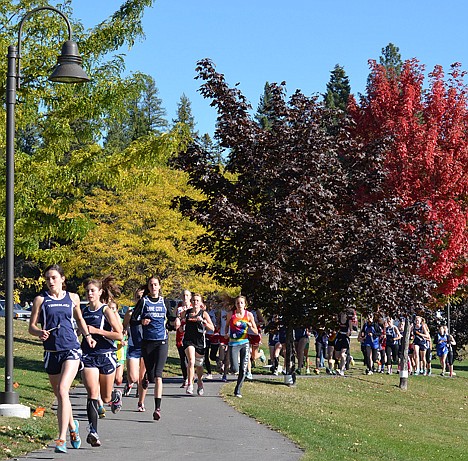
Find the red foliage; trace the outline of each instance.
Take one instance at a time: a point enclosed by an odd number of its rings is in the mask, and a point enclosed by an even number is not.
[[[366,94],[359,102],[350,100],[349,112],[356,125],[354,132],[365,148],[379,143],[384,143],[386,178],[383,189],[388,196],[401,198],[405,206],[420,202],[426,203],[430,208],[429,219],[438,224],[438,232],[429,243],[433,259],[424,262],[421,275],[436,282],[442,294],[452,294],[460,284],[465,284],[468,279],[468,124],[467,89],[463,82],[464,73],[459,71],[459,64],[454,64],[446,81],[441,67],[437,66],[429,76],[429,89],[424,89],[423,67],[415,60],[406,61],[401,75],[388,77],[384,67],[371,60],[371,71]]]

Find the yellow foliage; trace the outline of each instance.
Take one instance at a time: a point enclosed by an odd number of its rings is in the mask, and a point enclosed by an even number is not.
[[[166,296],[177,297],[184,288],[206,293],[223,289],[207,276],[195,275],[192,265],[207,263],[207,256],[194,255],[190,252],[192,243],[206,231],[200,226],[183,217],[177,210],[171,209],[171,203],[174,198],[189,191],[184,174],[165,166],[158,165],[145,170],[146,183],[140,183],[140,169],[135,168],[133,183],[128,179],[125,179],[134,186],[120,192],[96,188],[84,199],[80,211],[89,215],[96,226],[89,233],[85,239],[74,247],[73,258],[69,258],[65,266],[68,274],[81,278],[92,276],[99,277],[112,272],[123,285],[125,298],[130,299],[135,288],[146,281],[150,275],[157,274],[162,278],[163,291]]]

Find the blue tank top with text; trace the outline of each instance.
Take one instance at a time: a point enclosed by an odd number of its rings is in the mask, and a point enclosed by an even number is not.
[[[63,351],[75,349],[80,349],[80,344],[74,327],[73,318],[73,311],[74,305],[69,293],[65,291],[65,296],[61,299],[56,299],[51,297],[47,291],[41,294],[44,298],[39,316],[39,322],[44,330],[53,330],[49,332],[49,337],[43,343],[45,351]]]

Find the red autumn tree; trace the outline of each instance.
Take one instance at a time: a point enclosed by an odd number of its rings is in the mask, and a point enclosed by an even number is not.
[[[459,64],[454,64],[447,80],[441,67],[437,66],[429,76],[430,83],[428,89],[424,89],[424,69],[415,59],[406,62],[400,75],[388,75],[384,66],[371,62],[371,73],[368,83],[367,94],[358,102],[351,100],[349,112],[355,124],[355,134],[365,150],[377,144],[384,147],[386,180],[385,194],[389,197],[399,197],[404,207],[423,202],[429,209],[428,219],[433,223],[434,233],[427,243],[432,256],[421,263],[420,275],[435,282],[439,293],[447,295],[453,294],[459,286],[468,282],[468,121],[467,90]],[[373,201],[364,183],[362,190],[362,201]]]

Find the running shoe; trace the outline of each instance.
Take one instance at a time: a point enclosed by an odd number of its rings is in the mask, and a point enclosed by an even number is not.
[[[74,430],[70,429],[69,432],[70,437],[70,441],[72,448],[77,449],[79,449],[81,445],[81,439],[79,433],[79,424],[78,420],[74,420]]]
[[[253,380],[253,376],[251,372],[247,372],[245,378],[248,380]]]
[[[223,374],[222,378],[222,382],[227,382],[227,375],[225,374]]]
[[[115,388],[112,392],[111,397],[111,410],[113,414],[117,413],[121,410],[122,404],[122,394],[120,390],[116,389]]]
[[[161,411],[160,409],[156,409],[153,413],[153,420],[158,421],[160,420],[161,416]]]
[[[197,387],[197,393],[199,396],[203,396],[204,394],[204,388],[202,383],[201,387],[199,384]]]
[[[57,439],[55,442],[56,444],[55,449],[55,453],[67,453],[66,441],[61,439]]]
[[[92,446],[93,447],[100,447],[101,445],[101,441],[100,443],[99,437],[96,431],[95,432],[94,430],[89,432],[87,437],[86,442]]]
[[[142,380],[142,383],[141,384],[143,389],[148,389],[149,385],[149,381],[146,374],[145,374]]]
[[[98,415],[100,419],[105,418],[105,415],[106,411],[104,407],[103,406],[99,406],[98,411]]]
[[[186,394],[191,395],[193,394],[193,384],[189,384],[191,385],[188,385],[186,390]]]
[[[188,380],[186,379],[184,379],[182,384],[181,384],[180,388],[184,388],[188,386]]]
[[[142,402],[138,402],[138,412],[145,412],[146,410],[144,404]]]
[[[263,350],[260,350],[259,355],[260,360],[262,363],[266,363],[266,357]]]
[[[242,395],[239,393],[235,393],[237,394],[234,394],[236,398],[242,398]]]
[[[129,383],[127,382],[124,387],[123,394],[125,397],[129,396],[132,390],[133,386],[133,384],[131,385],[127,384]]]
[[[205,377],[206,380],[212,380],[213,378],[212,374],[207,374]]]

